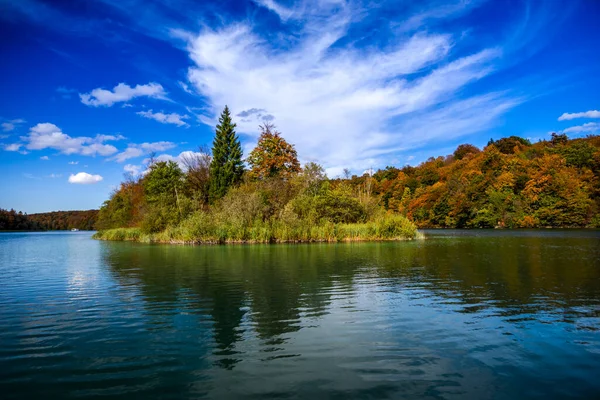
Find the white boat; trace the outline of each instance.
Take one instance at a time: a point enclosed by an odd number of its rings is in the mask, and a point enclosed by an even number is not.
[[[72,231],[70,232],[76,232],[80,230],[76,228],[74,228],[70,230]]]

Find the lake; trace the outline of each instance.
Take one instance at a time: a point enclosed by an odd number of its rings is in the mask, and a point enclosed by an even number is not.
[[[505,231],[473,231],[431,230],[422,241],[402,242],[282,245],[177,246],[93,241],[90,232],[32,233],[0,233],[0,391],[2,399],[45,398],[212,398],[262,398],[345,399],[408,398],[435,399],[600,398],[600,231],[533,230]]]

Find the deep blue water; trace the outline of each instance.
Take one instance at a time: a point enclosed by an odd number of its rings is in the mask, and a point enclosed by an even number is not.
[[[600,231],[450,231],[427,231],[427,240],[407,242],[282,245],[176,246],[91,241],[91,233],[0,233],[0,391],[2,399],[47,398],[216,398],[321,398],[344,399],[404,398],[507,399],[530,398],[600,398]]]

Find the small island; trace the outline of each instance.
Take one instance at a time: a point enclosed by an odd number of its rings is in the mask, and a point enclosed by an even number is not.
[[[190,153],[183,161],[183,170],[175,161],[151,159],[145,172],[137,177],[130,176],[101,208],[98,215],[96,239],[185,244],[337,242],[348,241],[408,240],[421,237],[415,224],[403,215],[386,210],[372,191],[372,178],[357,187],[341,180],[333,181],[328,179],[322,166],[310,161],[301,167],[295,148],[285,140],[272,124],[266,123],[261,126],[261,134],[257,145],[246,160],[249,169],[245,168],[241,145],[229,111],[226,106],[220,117],[211,151],[204,149]]]

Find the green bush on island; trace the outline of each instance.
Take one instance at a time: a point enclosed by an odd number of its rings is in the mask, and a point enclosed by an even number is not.
[[[150,162],[146,174],[136,178],[132,177],[122,184],[103,205],[99,213],[97,225],[100,230],[94,237],[98,239],[174,243],[260,243],[415,239],[418,235],[416,226],[402,215],[384,210],[370,192],[370,181],[359,187],[353,187],[342,182],[333,183],[329,181],[322,167],[315,163],[309,163],[301,168],[293,145],[287,143],[273,125],[264,124],[257,146],[248,157],[249,171],[243,171],[241,148],[227,107],[221,116],[212,150],[213,157],[208,157],[206,149],[184,160],[185,172],[173,161]]]

